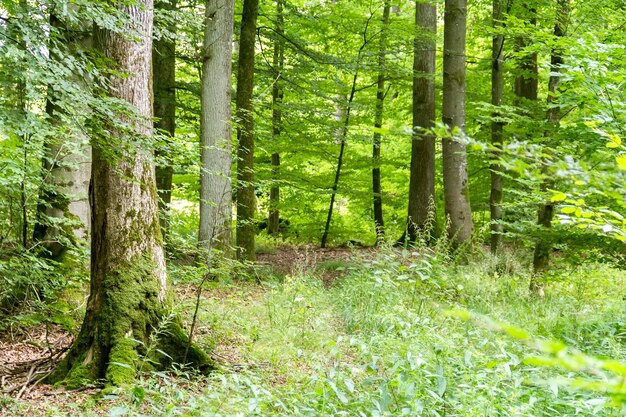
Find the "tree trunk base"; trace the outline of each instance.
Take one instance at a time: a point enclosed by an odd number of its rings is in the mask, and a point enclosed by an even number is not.
[[[162,370],[170,367],[174,364],[184,364],[189,366],[203,374],[207,374],[216,367],[214,362],[207,353],[195,344],[189,345],[188,335],[184,332],[179,322],[175,321],[166,324],[157,337],[151,338],[157,342],[139,342],[131,336],[119,340],[111,348],[106,361],[94,353],[100,349],[93,345],[89,346],[85,337],[77,341],[52,374],[46,378],[45,382],[57,385],[62,385],[70,389],[75,389],[96,381],[103,381],[108,386],[118,386],[132,382],[138,371]]]

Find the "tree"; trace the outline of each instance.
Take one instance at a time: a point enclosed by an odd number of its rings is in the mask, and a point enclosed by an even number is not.
[[[207,0],[205,4],[205,31],[203,53],[201,91],[201,163],[200,212],[199,243],[206,249],[214,248],[216,243],[222,250],[227,250],[231,243],[232,215],[231,157],[232,141],[231,114],[231,94],[232,48],[234,0]]]
[[[274,44],[273,58],[272,62],[274,77],[272,88],[272,136],[275,143],[280,139],[282,124],[282,109],[283,91],[282,74],[284,63],[284,31],[283,0],[276,0],[276,37]],[[269,215],[268,218],[268,234],[275,235],[279,233],[280,213],[279,209],[280,199],[279,174],[280,172],[280,154],[274,151],[271,156],[272,174],[272,184],[270,190]]]
[[[336,136],[340,144],[339,154],[337,160],[333,184],[331,188],[331,197],[327,213],[326,220],[320,246],[325,249],[328,238],[335,201],[342,169],[350,121],[352,106],[355,96],[361,62],[363,56],[363,52],[369,41],[367,33],[373,15],[370,15],[366,20],[362,34],[363,42],[360,47],[357,54],[350,92],[345,110],[341,104],[337,106],[336,118],[338,122],[343,118],[341,129],[336,131]]]
[[[97,27],[94,36],[97,49],[115,67],[107,82],[108,94],[133,109],[133,115],[126,112],[119,114],[120,121],[132,125],[133,132],[123,131],[120,125],[110,125],[103,133],[110,132],[110,137],[93,138],[93,165],[90,196],[92,209],[91,272],[90,293],[81,330],[66,357],[52,376],[52,380],[65,380],[69,386],[80,384],[86,380],[103,379],[115,385],[127,382],[135,375],[137,360],[165,318],[166,294],[166,269],[160,229],[154,167],[145,152],[127,150],[124,142],[132,134],[148,138],[152,136],[151,60],[153,4],[151,0],[140,0],[136,2],[116,3],[118,11],[127,18],[119,32]],[[194,348],[184,355],[187,340],[180,327],[171,322],[167,332],[160,333],[160,348],[172,358],[160,357],[162,361],[191,362],[201,367],[210,365],[210,360],[204,352]],[[126,148],[116,162],[110,158],[121,145]]]
[[[559,89],[561,78],[560,72],[564,63],[563,51],[558,43],[561,38],[565,37],[570,11],[569,0],[557,0],[557,12],[554,30],[554,45],[551,50],[550,65],[550,75],[546,102],[547,106],[547,127],[544,133],[547,148],[552,148],[552,139],[560,123],[561,113],[558,101]],[[541,284],[534,278],[546,270],[549,264],[549,258],[552,244],[546,236],[540,236],[535,248],[533,256],[533,267],[534,275],[529,287],[533,291],[542,294]],[[549,201],[539,207],[537,216],[538,224],[545,229],[550,229],[554,212],[554,201]],[[553,186],[554,182],[548,170],[548,161],[543,160],[543,172],[545,176],[541,184],[542,191],[547,191]]]
[[[236,232],[237,250],[237,258],[241,260],[254,261],[256,257],[255,250],[255,230],[254,219],[256,211],[256,201],[254,177],[254,124],[252,98],[254,83],[254,68],[256,29],[256,24],[258,12],[258,0],[244,0],[241,29],[237,81],[236,105],[237,133],[238,144],[237,151],[237,228]]]
[[[499,118],[498,109],[503,103],[503,87],[504,81],[503,72],[504,58],[503,60],[504,36],[497,30],[503,27],[503,0],[493,0],[492,12],[493,26],[496,32],[492,39],[491,86],[491,103],[494,107],[491,124],[492,160],[490,167],[491,175],[490,208],[491,251],[494,255],[502,244],[503,228],[502,224],[503,216],[502,202],[503,198],[503,178],[502,165],[498,162],[502,152],[503,128],[504,124]]]
[[[527,54],[525,50],[531,43],[526,35],[521,35],[516,37],[515,42],[515,48],[518,52],[523,54],[519,62],[518,74],[515,79],[514,89],[516,97],[528,100],[536,101],[538,97],[538,55],[535,50]],[[529,24],[534,27],[537,23],[537,11],[535,7],[529,7],[527,3],[522,3],[520,13],[523,18],[527,18]]]
[[[442,115],[443,123],[449,128],[449,133],[443,139],[443,175],[445,206],[445,210],[450,222],[448,234],[455,247],[470,240],[472,235],[473,225],[469,196],[466,149],[464,142],[465,116],[465,49],[467,0],[446,0],[444,16],[444,45],[443,108]]]
[[[91,150],[86,136],[80,126],[75,125],[66,130],[63,135],[48,135],[44,144],[44,156],[42,160],[43,183],[37,208],[37,220],[33,232],[33,240],[42,242],[47,251],[46,255],[56,260],[62,256],[70,243],[77,239],[87,239],[90,225],[90,212],[88,198],[88,193],[91,170]],[[52,29],[50,35],[51,39],[49,49],[53,59],[60,60],[60,50],[54,45],[60,41],[68,48],[63,51],[74,56],[92,47],[91,24],[73,25],[69,27],[53,14],[49,17]],[[54,88],[50,85],[46,102],[46,113],[53,124],[61,125],[64,109],[56,103],[59,97],[55,97]],[[82,88],[88,88],[86,81],[74,73],[73,81]]]
[[[175,134],[176,126],[176,43],[170,36],[176,31],[175,25],[171,24],[166,28],[170,33],[163,34],[154,41],[152,66],[154,94],[154,128],[164,134],[170,143]],[[166,236],[169,228],[168,209],[171,201],[173,169],[170,153],[166,151],[157,151],[156,155],[164,160],[156,168],[156,181],[159,199],[160,221],[162,233]],[[155,4],[156,8],[169,12],[176,9],[176,0],[157,0]]]
[[[373,164],[372,172],[373,194],[374,224],[377,237],[377,242],[384,237],[384,225],[380,163],[381,128],[383,123],[385,91],[385,74],[386,41],[389,22],[390,6],[389,0],[384,1],[382,22],[383,26],[381,30],[378,58],[378,63],[379,71],[377,79],[376,104],[375,109],[372,158]]]
[[[435,87],[436,39],[437,21],[436,4],[429,1],[425,2],[418,0],[415,6],[415,19],[416,33],[414,43],[413,82],[413,121],[408,212],[406,231],[405,231],[408,242],[415,242],[420,231],[424,231],[430,224],[436,233],[435,196],[435,138],[431,130],[434,126],[435,114]]]

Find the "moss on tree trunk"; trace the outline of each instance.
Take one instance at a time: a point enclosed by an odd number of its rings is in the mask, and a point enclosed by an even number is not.
[[[213,363],[209,356],[195,345],[191,345],[185,358],[188,345],[188,338],[178,320],[167,322],[167,311],[159,298],[160,288],[153,275],[154,263],[142,256],[131,263],[120,265],[119,269],[108,274],[103,281],[99,291],[91,295],[87,313],[80,334],[66,357],[50,378],[50,382],[61,382],[69,388],[74,388],[90,381],[105,379],[108,384],[119,385],[132,381],[137,371],[155,366],[160,369],[166,368],[173,363],[187,363],[204,372],[214,369]]]
[[[166,269],[160,228],[154,167],[145,152],[132,150],[119,153],[119,149],[128,149],[128,131],[120,131],[115,123],[109,122],[108,136],[92,138],[93,158],[90,194],[92,221],[90,294],[81,330],[67,356],[50,378],[52,382],[62,381],[71,388],[88,381],[104,379],[108,384],[118,385],[130,382],[141,365],[154,362],[158,366],[168,366],[172,361],[179,362],[185,360],[179,353],[187,350],[187,338],[177,322],[162,326],[167,311],[166,292]],[[115,65],[116,72],[129,75],[121,77],[112,75],[109,80],[110,95],[126,101],[134,108],[135,114],[131,116],[124,112],[118,114],[121,124],[131,124],[135,135],[148,139],[152,134],[151,120],[152,114],[151,67],[152,0],[141,0],[129,3],[119,3],[120,12],[128,16],[134,35],[132,39],[121,33],[103,29],[96,29],[94,35],[97,48]],[[187,355],[187,362],[203,370],[211,369],[211,359],[194,346]]]

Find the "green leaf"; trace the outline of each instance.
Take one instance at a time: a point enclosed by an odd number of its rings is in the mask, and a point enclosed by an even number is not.
[[[618,148],[621,144],[621,139],[618,135],[614,134],[609,134],[608,136],[609,140],[606,145],[607,148]]]
[[[502,324],[502,329],[511,336],[519,340],[526,340],[530,339],[530,334],[523,330],[514,326],[504,324],[503,326]]]
[[[601,367],[604,369],[608,370],[615,373],[619,375],[626,375],[626,364],[620,362],[616,360],[606,360],[608,361],[603,362]]]
[[[615,157],[619,168],[623,170],[626,170],[626,154]]]
[[[109,417],[120,417],[124,416],[128,414],[130,410],[128,408],[121,406],[116,406],[111,409],[109,413]]]
[[[330,387],[334,392],[341,403],[346,404],[348,403],[348,399],[344,393],[340,390],[339,390],[334,382],[330,380],[327,380],[327,382]]]
[[[349,392],[352,393],[354,392],[355,386],[354,382],[351,379],[347,378],[344,381],[344,383]]]
[[[564,201],[567,197],[566,193],[558,192],[554,194],[551,199],[551,202],[555,202]]]

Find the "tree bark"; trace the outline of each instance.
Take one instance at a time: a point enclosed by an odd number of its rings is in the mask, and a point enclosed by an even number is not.
[[[558,129],[561,113],[558,103],[558,90],[561,79],[560,72],[564,63],[563,50],[558,44],[551,49],[550,74],[547,97],[547,128],[544,133],[547,147],[551,148],[553,137]],[[533,269],[534,273],[530,283],[530,290],[543,296],[542,284],[537,281],[536,277],[548,269],[552,243],[548,236],[539,236],[533,255]],[[554,31],[554,39],[557,44],[560,38],[565,37],[569,18],[570,7],[569,0],[557,0],[557,16]],[[545,229],[550,229],[555,210],[554,203],[546,202],[538,209],[538,225]],[[548,168],[548,160],[543,160],[543,167],[544,179],[540,187],[546,193],[554,184]]]
[[[274,43],[273,59],[274,81],[272,88],[272,135],[275,146],[279,141],[282,128],[282,107],[283,93],[282,76],[284,57],[284,41],[283,37],[284,31],[283,0],[276,0],[276,33],[277,37]],[[280,175],[280,154],[276,151],[271,154],[272,176],[272,184],[270,188],[269,213],[268,220],[268,235],[277,235],[279,231],[280,213],[279,209],[280,199],[280,189],[279,185]]]
[[[338,144],[339,142],[339,156],[337,159],[337,167],[335,170],[335,180],[331,188],[330,203],[326,217],[326,222],[324,225],[324,232],[320,246],[325,249],[330,229],[330,225],[333,215],[333,210],[335,206],[335,196],[339,187],[339,180],[341,173],[341,169],[343,166],[343,157],[346,147],[344,135],[345,127],[347,127],[346,123],[349,123],[349,117],[347,117],[347,111],[352,103],[349,99],[347,108],[344,108],[341,103],[342,99],[341,95],[336,98],[340,102],[335,105],[335,121],[343,126],[335,130],[335,139]],[[356,81],[356,76],[354,78]]]
[[[90,195],[92,211],[91,268],[90,294],[81,330],[68,354],[50,380],[64,380],[68,386],[77,386],[88,380],[104,379],[110,384],[117,385],[129,382],[134,377],[141,355],[151,343],[150,336],[156,332],[159,338],[160,348],[171,357],[157,356],[161,361],[180,361],[186,339],[180,328],[174,322],[169,324],[166,331],[158,331],[164,318],[166,291],[166,269],[160,229],[154,166],[144,152],[124,152],[118,161],[111,161],[111,153],[124,145],[123,141],[128,132],[123,133],[114,125],[109,125],[110,137],[96,137],[93,141],[93,165]],[[152,137],[152,101],[151,68],[152,24],[153,7],[152,0],[141,0],[133,3],[116,3],[119,11],[130,18],[129,26],[116,32],[96,27],[95,34],[96,46],[108,60],[114,63],[116,72],[126,76],[109,76],[109,95],[125,101],[135,109],[137,115],[119,114],[120,121],[130,124],[137,135]],[[201,367],[210,365],[210,358],[195,347],[188,357],[189,361]],[[127,35],[132,29],[133,37]]]
[[[450,137],[443,138],[443,174],[445,205],[446,214],[449,218],[448,235],[454,248],[470,240],[472,235],[473,225],[469,196],[466,149],[464,141],[465,117],[465,49],[467,0],[446,0],[444,18],[444,55],[443,98],[443,122],[449,129]]]
[[[520,59],[519,66],[519,74],[516,76],[514,88],[516,97],[523,99],[534,101],[538,100],[538,54],[534,51]],[[537,20],[537,10],[533,7],[529,7],[525,2],[522,6],[522,13],[523,17],[529,16],[528,21],[531,26],[536,26]],[[515,41],[515,48],[518,52],[523,50],[530,45],[530,42],[522,36],[518,36]]]
[[[437,26],[436,3],[417,1],[415,7],[415,19],[416,33],[414,43],[413,82],[413,124],[408,211],[407,224],[405,235],[409,242],[415,242],[421,232],[436,235],[438,230],[437,226],[435,196],[435,138],[431,130],[434,126],[435,116],[435,84],[436,36]]]
[[[29,156],[28,147],[30,136],[28,132],[24,132],[20,134],[22,142],[23,152],[22,156],[23,170],[20,187],[20,200],[21,222],[21,243],[24,248],[28,247],[28,231],[29,227],[28,218],[28,211],[26,190],[27,174],[27,168]],[[28,79],[24,77],[18,80],[16,84],[18,108],[18,111],[26,120],[28,112]],[[27,41],[23,35],[19,34],[14,39],[19,43],[22,49],[26,50],[27,46]],[[19,9],[25,13],[28,9],[26,0],[19,0]]]
[[[337,129],[335,133],[336,141],[340,143],[340,148],[335,172],[335,176],[333,184],[331,188],[331,197],[323,234],[320,243],[321,248],[325,248],[327,243],[336,195],[338,188],[341,170],[343,166],[343,159],[346,145],[345,138],[349,124],[349,111],[352,101],[356,83],[357,75],[355,74],[353,81],[353,87],[351,91],[351,95],[348,101],[347,107],[345,108],[340,104],[337,105],[335,116],[335,120],[341,123],[342,127]]]
[[[381,30],[378,58],[379,73],[377,79],[377,88],[374,127],[372,158],[373,166],[372,171],[374,223],[377,243],[384,239],[385,232],[384,225],[382,193],[380,164],[381,148],[381,130],[383,123],[385,91],[385,84],[386,40],[389,22],[390,6],[389,0],[385,0],[384,4],[382,22],[383,26]]]
[[[152,61],[153,69],[154,103],[154,128],[164,134],[170,142],[175,135],[176,123],[176,94],[175,85],[176,81],[175,74],[176,65],[175,48],[175,41],[166,38],[162,38],[155,41],[153,47],[153,57]],[[171,203],[173,170],[170,152],[157,152],[157,157],[161,158],[164,163],[156,167],[156,181],[159,199],[160,223],[163,236],[166,237],[169,227],[169,204]],[[176,0],[157,1],[155,7],[170,11],[176,9]],[[176,30],[175,26],[167,28],[171,33]]]
[[[206,0],[206,6],[203,57],[201,103],[201,157],[202,169],[201,173],[199,241],[201,246],[208,250],[216,247],[227,253],[231,245],[232,223],[232,187],[231,180],[232,148],[231,99],[232,49],[234,6],[234,0]]]
[[[47,252],[45,255],[57,260],[64,254],[70,242],[74,242],[78,239],[88,239],[90,223],[90,213],[88,193],[91,170],[91,150],[87,137],[78,125],[81,121],[75,125],[67,127],[65,134],[46,138],[42,164],[44,181],[37,209],[37,220],[33,232],[33,239],[42,243]],[[69,28],[55,16],[50,15],[50,25],[60,32],[67,47],[67,52],[75,54],[92,47],[91,28],[89,24]],[[55,104],[56,99],[49,88],[46,112],[53,123],[57,123],[62,110]],[[87,81],[76,74],[73,81],[85,88],[88,88]],[[57,48],[51,44],[51,54],[56,54]],[[78,110],[75,118],[85,117]]]
[[[237,258],[241,260],[254,261],[256,257],[255,250],[255,230],[254,219],[256,211],[256,201],[254,175],[254,130],[252,96],[254,84],[254,70],[256,26],[258,11],[258,0],[244,0],[241,28],[237,82],[236,108],[238,145],[237,152],[238,163],[237,168]]]
[[[490,229],[491,233],[490,240],[491,253],[496,254],[502,244],[503,230],[503,211],[502,207],[503,195],[503,171],[502,166],[499,162],[502,153],[503,133],[504,122],[497,120],[500,116],[498,108],[503,104],[503,53],[504,37],[502,33],[497,33],[492,39],[491,97],[491,102],[494,107],[491,125],[491,138],[492,146],[490,170],[491,174],[490,207]],[[494,29],[497,31],[503,27],[503,0],[493,0],[492,16]]]

